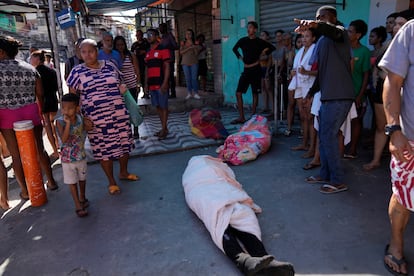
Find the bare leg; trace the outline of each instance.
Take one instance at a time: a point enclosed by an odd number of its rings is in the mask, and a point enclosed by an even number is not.
[[[253,97],[252,110],[252,115],[255,115],[257,112],[258,101],[259,97],[257,96],[260,96],[256,93],[253,93]]]
[[[263,95],[264,107],[265,110],[268,110],[270,105],[270,101],[268,92],[266,83],[266,79],[262,78],[261,83]]]
[[[7,171],[3,163],[4,162],[0,162],[0,209],[1,207],[4,211],[5,210],[9,209],[8,198],[8,184]]]
[[[81,210],[83,208],[80,202],[80,198],[79,197],[77,184],[71,184],[69,185],[71,194],[75,205],[76,210]]]
[[[129,174],[128,170],[128,166],[129,154],[126,154],[119,158],[120,169],[120,173],[119,174],[120,178],[128,178]]]
[[[1,133],[0,134],[0,138],[1,150],[1,154],[3,158],[9,157],[11,155],[9,150],[8,149],[6,141]]]
[[[43,114],[44,127],[49,141],[53,149],[53,155],[54,157],[58,157],[58,150],[56,144],[55,138],[52,125],[50,119],[49,113],[45,113],[47,114]]]
[[[25,178],[21,161],[15,133],[13,129],[1,129],[2,134],[5,139],[12,157],[13,163],[13,168],[16,179],[21,189],[21,193],[22,197],[28,197],[28,192],[25,180]]]
[[[84,202],[86,198],[86,181],[79,181],[79,200],[82,202]]]
[[[307,118],[305,112],[303,101],[303,99],[301,98],[297,98],[299,99],[296,99],[299,110],[301,124],[302,132],[303,130],[303,135],[302,144],[292,148],[292,150],[308,150],[309,136],[307,124],[306,119]]]
[[[109,186],[117,185],[117,184],[114,178],[113,173],[113,161],[111,160],[101,160],[100,162],[102,169],[103,167],[104,172],[107,177],[109,182]]]
[[[388,140],[388,138],[385,134],[384,130],[386,123],[386,121],[384,109],[382,104],[375,104],[374,106],[375,110],[376,128],[375,135],[374,150],[374,154],[373,158],[371,162],[363,166],[364,170],[371,170],[375,168],[380,166],[381,157],[384,149]]]
[[[410,216],[410,212],[402,205],[398,201],[395,195],[392,195],[389,205],[389,215],[391,226],[391,239],[389,248],[388,253],[393,255],[398,259],[402,258],[404,254],[404,233]],[[407,266],[402,264],[400,268],[396,263],[394,263],[389,257],[385,257],[384,262],[394,270],[400,273],[407,273]]]
[[[362,127],[362,118],[356,118],[351,121],[351,141],[349,149],[349,154],[354,155],[358,154],[357,153],[357,148],[359,140]]]
[[[162,129],[166,132],[168,132],[168,115],[169,113],[168,109],[161,109],[161,119]]]
[[[34,133],[38,154],[38,159],[43,172],[45,174],[48,181],[47,185],[52,190],[57,188],[57,185],[54,179],[51,167],[50,160],[50,159],[46,152],[44,148],[42,135],[42,131],[43,127],[41,126],[35,126],[34,129]]]
[[[242,94],[241,92],[237,92],[236,94],[237,98],[237,106],[239,114],[239,120],[244,121],[245,121],[244,111],[243,106],[243,101]]]
[[[56,132],[56,128],[54,127],[55,125],[55,120],[56,112],[51,112],[50,114],[49,112],[49,117],[52,129],[52,130],[54,137],[56,148],[59,149],[58,137]]]
[[[294,118],[295,102],[294,94],[295,92],[291,90],[289,90],[288,93],[288,101],[287,118],[287,129],[290,130],[292,129],[292,126]]]

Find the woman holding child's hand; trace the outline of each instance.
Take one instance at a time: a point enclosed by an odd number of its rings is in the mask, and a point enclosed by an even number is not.
[[[94,158],[99,160],[109,182],[108,190],[110,194],[116,194],[121,191],[113,175],[113,160],[119,160],[120,166],[119,180],[136,181],[140,179],[137,175],[129,173],[127,169],[129,154],[134,147],[134,141],[132,137],[128,111],[125,106],[121,93],[125,92],[121,83],[121,74],[117,68],[110,62],[97,60],[98,52],[96,41],[90,39],[86,39],[80,44],[81,55],[85,63],[77,66],[72,70],[67,80],[71,92],[80,91],[80,102],[81,110],[84,116],[85,129],[89,129],[88,136],[93,152]]]

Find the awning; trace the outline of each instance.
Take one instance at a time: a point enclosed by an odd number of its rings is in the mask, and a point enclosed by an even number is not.
[[[29,2],[31,1],[24,1],[4,0],[0,0],[0,12],[9,13],[35,13],[40,11],[44,11],[44,12],[48,10],[48,7],[45,5],[34,3]]]
[[[123,11],[135,9],[139,8],[144,7],[159,1],[151,0],[119,0],[115,1],[111,0],[86,0],[87,5],[89,9],[91,15],[103,14],[107,13]]]

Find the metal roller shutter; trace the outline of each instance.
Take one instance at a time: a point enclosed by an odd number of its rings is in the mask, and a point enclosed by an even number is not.
[[[314,19],[316,11],[320,6],[330,4],[335,6],[336,0],[327,0],[322,2],[308,3],[303,3],[303,1],[297,1],[289,0],[291,1],[275,0],[260,0],[260,30],[264,30],[268,31],[273,38],[275,30],[281,29],[287,32],[291,32],[295,29],[296,25],[293,21],[294,18],[305,19]]]

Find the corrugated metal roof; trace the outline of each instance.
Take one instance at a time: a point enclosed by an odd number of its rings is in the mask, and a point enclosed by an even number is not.
[[[115,0],[117,1],[109,0],[85,0],[91,14],[102,14],[106,13],[123,11],[135,9],[143,7],[158,1],[152,0]]]

